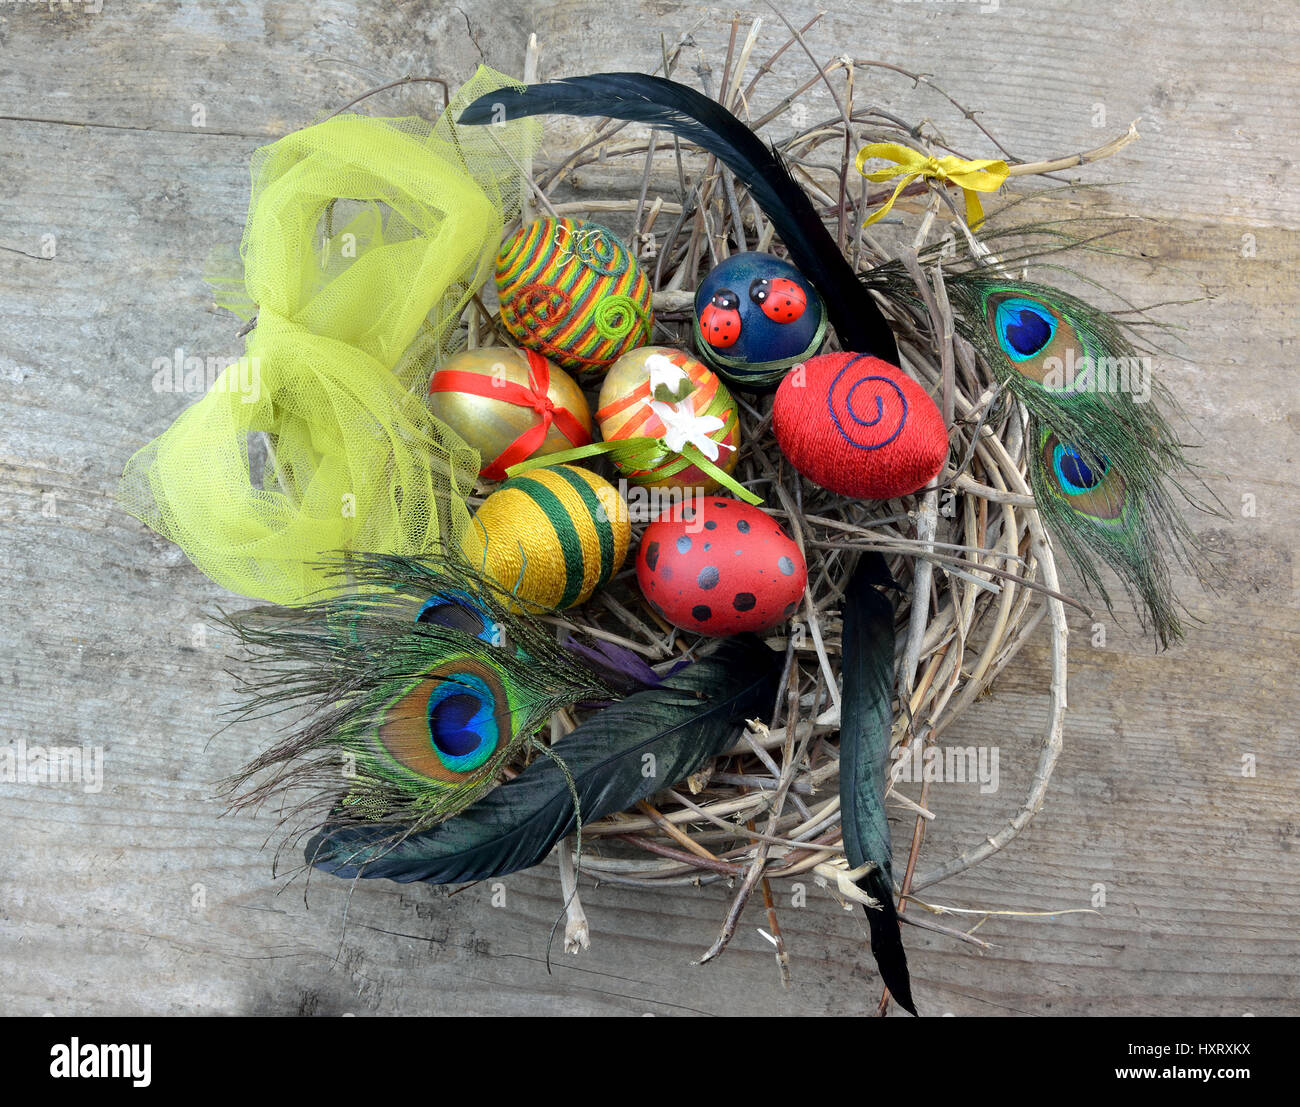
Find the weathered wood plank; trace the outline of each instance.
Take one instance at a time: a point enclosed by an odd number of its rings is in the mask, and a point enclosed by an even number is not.
[[[714,936],[729,894],[721,884],[654,896],[609,885],[583,892],[595,935],[591,952],[543,966],[546,935],[560,906],[554,865],[506,879],[503,907],[486,885],[457,894],[376,883],[351,888],[326,879],[284,888],[270,879],[272,817],[222,817],[211,786],[268,741],[268,731],[245,727],[211,738],[230,687],[221,640],[203,629],[205,609],[235,602],[112,504],[112,488],[129,452],[164,427],[193,397],[152,391],[152,361],[179,346],[205,356],[237,351],[232,320],[212,310],[199,273],[209,248],[239,238],[252,148],[381,82],[414,71],[465,77],[480,57],[514,69],[530,25],[542,33],[544,75],[637,65],[698,16],[688,4],[654,3],[629,12],[582,0],[546,4],[248,3],[109,5],[98,16],[18,4],[0,8],[0,168],[10,200],[0,208],[0,540],[4,741],[104,747],[103,791],[67,785],[0,784],[10,856],[0,875],[0,967],[5,1011],[28,1013],[405,1013],[811,1014],[864,1012],[879,994],[860,919],[809,883],[807,908],[790,908],[790,886],[777,883],[795,985],[783,993],[753,910],[718,964],[691,966]],[[1225,518],[1192,517],[1196,530],[1227,557],[1227,575],[1216,594],[1182,581],[1198,618],[1184,647],[1154,656],[1129,617],[1104,617],[1107,645],[1091,647],[1091,620],[1073,615],[1068,741],[1042,816],[1006,853],[924,895],[953,906],[1046,911],[1088,906],[1099,882],[1108,896],[1101,914],[990,921],[979,933],[998,947],[986,956],[914,928],[906,932],[922,1011],[964,1014],[1297,1013],[1300,873],[1294,658],[1299,633],[1295,464],[1300,404],[1294,361],[1297,193],[1284,185],[1297,110],[1294,33],[1274,6],[1111,9],[1070,2],[982,14],[976,5],[915,3],[833,11],[811,41],[820,56],[842,48],[934,73],[1026,157],[1085,147],[1143,114],[1148,138],[1086,179],[1130,182],[1086,197],[1088,208],[1167,218],[1134,240],[1151,260],[1084,259],[1089,277],[1138,301],[1214,298],[1166,313],[1187,328],[1162,374],[1186,405]],[[923,864],[974,844],[1019,802],[1045,716],[1046,652],[1032,645],[949,740],[1000,747],[1001,789],[989,796],[968,785],[939,786]],[[951,119],[934,97],[881,78],[881,104],[904,115]],[[790,51],[769,80],[760,107],[803,78],[807,63]],[[725,34],[717,12],[693,34],[717,67]],[[759,57],[782,40],[765,8]],[[429,102],[424,90],[383,101],[393,111]],[[1091,126],[1094,103],[1106,104],[1105,130]],[[1257,775],[1241,775],[1242,755],[1256,755]]]

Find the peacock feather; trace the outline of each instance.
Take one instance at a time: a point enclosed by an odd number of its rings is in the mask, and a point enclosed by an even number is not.
[[[380,822],[362,825],[346,821],[336,810],[306,848],[307,863],[340,876],[451,883],[493,878],[539,864],[559,841],[586,823],[626,808],[690,774],[733,742],[749,717],[770,713],[781,670],[781,655],[750,635],[725,639],[713,654],[689,664],[649,688],[634,692],[596,713],[552,747],[553,758],[540,758],[460,816],[412,834]]]
[[[1021,401],[1029,415],[1027,459],[1032,490],[1043,517],[1087,583],[1111,606],[1099,567],[1102,562],[1115,571],[1164,646],[1182,635],[1178,606],[1170,581],[1170,559],[1185,563],[1192,536],[1168,491],[1187,468],[1182,448],[1161,409],[1171,402],[1152,374],[1152,358],[1138,352],[1115,317],[1066,292],[1042,284],[988,278],[978,273],[958,273],[945,278],[960,333],[980,352],[1000,383]]]
[[[579,701],[609,698],[612,690],[597,668],[557,642],[548,624],[507,611],[495,590],[464,564],[368,554],[351,556],[338,570],[354,585],[350,593],[329,595],[300,608],[260,607],[223,620],[248,649],[252,665],[243,669],[244,703],[236,718],[254,718],[288,708],[306,708],[305,720],[229,782],[245,806],[300,787],[307,792],[292,811],[307,815],[333,809],[335,818],[400,823],[413,832],[462,811],[496,784],[502,767],[557,708]]]

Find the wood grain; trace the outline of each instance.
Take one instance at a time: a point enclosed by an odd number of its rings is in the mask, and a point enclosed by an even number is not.
[[[0,994],[6,1014],[849,1014],[870,1011],[879,992],[860,917],[808,882],[806,907],[791,908],[789,884],[776,884],[794,984],[783,992],[754,908],[721,961],[692,966],[714,937],[729,895],[721,884],[655,895],[608,886],[584,890],[594,948],[545,964],[546,936],[560,908],[554,864],[460,893],[392,885],[272,880],[273,815],[223,817],[212,786],[269,741],[256,726],[215,733],[231,687],[224,644],[203,620],[214,607],[242,604],[205,580],[180,553],[116,509],[111,494],[125,459],[194,398],[152,391],[152,362],[179,347],[204,356],[237,353],[236,322],[212,309],[200,273],[209,249],[239,240],[252,149],[383,81],[422,71],[462,80],[480,59],[518,70],[528,29],[543,38],[543,75],[638,67],[700,18],[689,68],[703,55],[720,68],[727,14],[681,3],[531,2],[219,2],[0,7],[0,297],[0,567],[2,749],[23,743],[103,746],[102,791],[66,784],[0,783],[8,855],[0,877]],[[1047,911],[1089,906],[1100,883],[1107,898],[1099,913],[991,920],[978,932],[996,947],[984,956],[935,934],[906,930],[919,1008],[928,1015],[1300,1013],[1300,833],[1295,661],[1300,625],[1295,467],[1300,420],[1295,301],[1300,193],[1288,183],[1299,105],[1293,24],[1282,4],[1101,5],[1063,0],[989,10],[958,3],[837,4],[809,39],[819,58],[845,50],[933,73],[1027,159],[1090,147],[1141,115],[1145,139],[1082,179],[1113,182],[1073,203],[1143,217],[1133,261],[1094,255],[1082,263],[1094,282],[1140,302],[1196,300],[1163,313],[1184,330],[1159,372],[1188,408],[1188,430],[1225,514],[1188,516],[1225,568],[1216,592],[1179,580],[1197,623],[1181,647],[1156,655],[1128,615],[1099,615],[1107,645],[1092,647],[1093,620],[1073,615],[1067,744],[1042,815],[1006,853],[923,896],[959,908]],[[948,740],[1000,747],[1001,789],[989,796],[970,785],[938,785],[922,868],[976,842],[1013,811],[1026,785],[1046,707],[1047,656],[1033,644]],[[883,74],[867,86],[879,105],[910,118],[953,119],[935,95]],[[760,89],[757,111],[805,79],[809,63],[791,50]],[[389,95],[375,111],[418,110],[437,95],[426,89]],[[784,38],[762,6],[761,58]],[[813,9],[798,2],[784,8],[800,24]],[[954,124],[973,155],[989,152]]]

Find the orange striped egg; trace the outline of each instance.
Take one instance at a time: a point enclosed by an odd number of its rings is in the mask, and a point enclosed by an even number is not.
[[[502,322],[518,343],[536,351],[569,371],[601,371],[623,354],[650,339],[652,321],[650,284],[634,257],[609,229],[586,220],[546,218],[524,225],[504,242],[497,257],[495,274]]]
[[[639,437],[658,438],[664,435],[667,427],[651,405],[652,400],[695,416],[713,416],[716,426],[707,436],[719,445],[716,466],[728,475],[735,470],[740,444],[740,433],[737,404],[721,380],[701,362],[681,351],[666,347],[646,346],[627,353],[611,366],[602,384],[596,417],[603,439],[610,441]],[[646,469],[619,468],[630,482],[651,487],[677,487],[711,491],[718,487],[718,482],[679,454],[664,449]]]

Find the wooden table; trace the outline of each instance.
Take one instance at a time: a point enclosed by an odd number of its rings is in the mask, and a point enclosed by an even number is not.
[[[754,906],[722,960],[691,965],[715,936],[729,893],[718,886],[663,897],[605,886],[583,892],[595,936],[590,952],[544,964],[547,933],[560,907],[554,863],[506,879],[449,897],[442,889],[386,884],[272,880],[273,818],[223,817],[212,785],[265,745],[270,733],[247,727],[213,737],[217,709],[231,696],[224,647],[204,613],[235,602],[113,503],[123,461],[195,397],[152,390],[153,362],[179,348],[206,356],[238,353],[237,321],[212,307],[201,273],[207,251],[240,238],[252,150],[374,86],[412,72],[463,80],[480,60],[519,73],[528,30],[543,40],[542,76],[648,66],[661,40],[690,29],[717,82],[731,15],[669,0],[466,0],[457,7],[415,1],[56,3],[0,5],[0,383],[3,743],[102,746],[103,787],[0,782],[7,859],[0,869],[0,988],[6,1013],[808,1014],[868,1012],[880,993],[859,913],[847,913],[811,882],[805,908],[781,907],[794,984],[783,992]],[[1139,302],[1176,301],[1161,316],[1185,328],[1159,371],[1189,410],[1188,435],[1226,514],[1188,518],[1227,569],[1215,592],[1179,578],[1195,623],[1182,646],[1157,655],[1128,615],[1106,617],[1106,646],[1092,646],[1092,621],[1073,613],[1067,744],[1042,814],[1007,851],[927,895],[964,908],[1047,912],[1089,907],[1104,885],[1099,913],[990,919],[978,933],[996,946],[985,955],[934,933],[905,930],[923,1014],[1272,1014],[1300,1012],[1300,831],[1297,735],[1297,462],[1296,281],[1300,195],[1292,173],[1300,101],[1294,21],[1284,5],[1005,3],[836,3],[808,37],[820,60],[845,50],[930,74],[1027,160],[1091,148],[1140,116],[1143,141],[1077,176],[1102,187],[1064,200],[1071,211],[1142,216],[1138,258],[1086,257],[1080,264],[1095,282]],[[952,738],[1002,748],[1000,791],[944,785],[924,857],[937,861],[997,828],[1022,795],[1046,709],[1047,656],[1043,641],[1029,647]],[[991,153],[937,94],[882,70],[857,92],[910,119],[940,119],[973,155]],[[759,88],[762,107],[807,79],[811,62],[791,49]],[[374,111],[415,111],[437,102],[426,88],[370,102]],[[763,17],[759,58],[786,38],[773,12],[761,3],[741,18]],[[815,9],[800,0],[782,7],[801,26]]]

